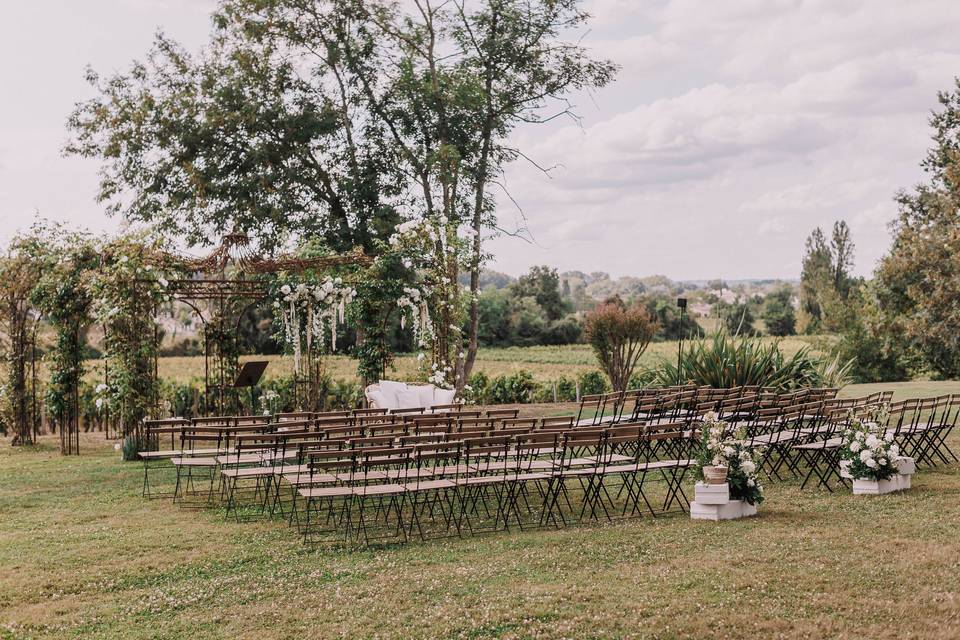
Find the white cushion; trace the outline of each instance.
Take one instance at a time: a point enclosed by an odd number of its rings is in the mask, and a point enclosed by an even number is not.
[[[415,388],[407,388],[398,392],[396,396],[397,400],[397,404],[395,408],[400,409],[407,409],[421,407],[419,391]]]
[[[395,394],[402,390],[406,389],[408,385],[402,382],[387,380],[380,380],[378,385],[382,391]]]
[[[389,408],[401,408],[398,398],[398,394],[402,391],[407,389],[408,387],[405,383],[387,380],[381,380],[378,384],[380,390],[390,403]]]
[[[381,389],[370,389],[369,387],[365,394],[372,408],[387,409],[392,409],[396,408],[395,396],[388,397]]]
[[[434,405],[451,404],[454,402],[456,391],[455,389],[450,389],[434,388]]]
[[[434,391],[435,387],[432,385],[422,385],[424,386],[410,387],[417,390],[419,397],[419,406],[428,409],[432,407],[435,403]]]

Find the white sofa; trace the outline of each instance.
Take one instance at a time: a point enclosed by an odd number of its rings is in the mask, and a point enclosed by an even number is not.
[[[365,395],[370,408],[390,409],[405,409],[420,408],[429,409],[436,405],[453,404],[455,397],[455,390],[449,390],[436,387],[432,385],[410,385],[401,382],[382,380],[377,384],[369,385],[365,390]]]

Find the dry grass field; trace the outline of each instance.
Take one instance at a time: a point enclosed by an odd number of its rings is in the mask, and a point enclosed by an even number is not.
[[[0,442],[0,638],[218,638],[268,640],[286,638],[937,638],[960,637],[960,467],[921,470],[910,493],[870,498],[800,489],[795,481],[771,486],[758,518],[719,524],[692,521],[680,515],[553,531],[516,532],[354,551],[310,549],[282,522],[237,523],[214,511],[183,510],[166,501],[140,498],[141,466],[119,461],[111,443],[86,435],[80,457],[62,459],[50,438],[34,448],[12,448]],[[898,397],[960,391],[959,383],[903,383],[896,386]],[[563,411],[554,405],[529,408],[541,412]],[[846,388],[846,395],[861,395],[869,388]]]

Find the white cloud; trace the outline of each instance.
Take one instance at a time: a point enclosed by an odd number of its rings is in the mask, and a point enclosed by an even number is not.
[[[523,208],[536,244],[505,237],[492,242],[497,268],[517,273],[534,264],[639,275],[660,272],[679,278],[798,276],[803,240],[812,229],[845,217],[853,229],[860,273],[868,273],[890,242],[886,223],[896,214],[893,193],[920,180],[918,164],[930,142],[927,121],[938,91],[949,88],[960,69],[960,9],[955,0],[635,0],[585,0],[595,17],[583,42],[623,66],[617,82],[592,96],[575,96],[585,123],[523,128],[514,134],[518,146],[543,165],[559,165],[550,180],[522,160],[509,168],[505,181]],[[31,222],[35,211],[99,230],[116,226],[95,202],[97,163],[60,156],[65,118],[74,102],[90,94],[81,77],[86,63],[108,72],[144,54],[158,26],[194,49],[207,39],[211,0],[107,0],[98,3],[42,0],[5,5],[0,16],[0,57],[22,62],[0,66],[0,84],[12,98],[0,103],[0,242]],[[512,204],[503,197],[499,215],[505,228],[524,222]]]
[[[550,181],[520,164],[509,169],[512,194],[522,203],[538,246],[532,249],[505,238],[496,242],[497,266],[515,273],[538,261],[568,268],[636,274],[664,272],[677,277],[798,276],[804,238],[815,227],[847,219],[858,245],[858,272],[869,273],[890,242],[886,223],[895,216],[894,193],[920,179],[918,164],[930,142],[926,122],[938,91],[949,88],[960,69],[960,46],[955,36],[960,23],[960,9],[949,1],[841,0],[800,1],[728,0],[721,2],[674,0],[652,4],[594,0],[591,7],[599,22],[586,40],[600,54],[613,57],[624,66],[617,84],[586,101],[584,130],[573,125],[549,131],[527,129],[516,134],[517,143],[541,164],[561,164]],[[636,34],[625,33],[624,21],[638,25]]]

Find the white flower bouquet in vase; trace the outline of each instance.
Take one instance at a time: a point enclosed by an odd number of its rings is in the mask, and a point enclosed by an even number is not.
[[[719,420],[714,412],[705,414],[701,428],[701,447],[697,460],[696,473],[695,500],[689,505],[692,519],[725,520],[755,515],[757,506],[763,499],[763,488],[758,477],[758,463],[755,456],[760,452],[746,445],[746,434],[743,429],[733,431],[728,423]]]
[[[899,446],[894,443],[894,434],[886,431],[887,408],[883,407],[872,412],[869,421],[851,413],[848,419],[848,425],[842,434],[842,445],[840,451],[840,476],[853,481],[853,493],[857,495],[878,495],[910,488],[915,466],[912,458],[900,456]]]

